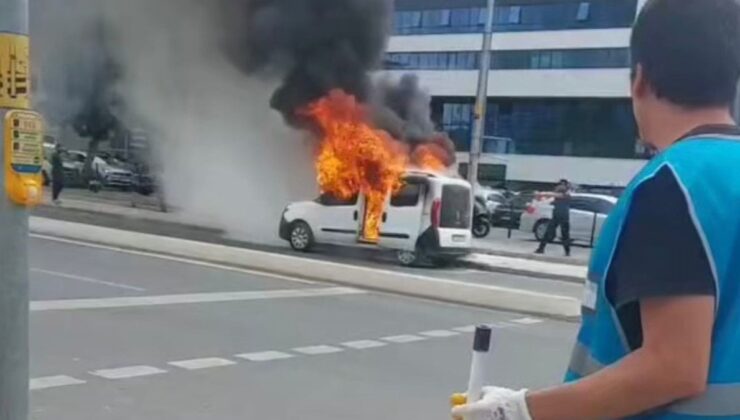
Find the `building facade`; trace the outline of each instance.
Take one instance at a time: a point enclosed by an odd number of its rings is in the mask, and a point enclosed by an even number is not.
[[[629,40],[633,21],[645,0],[496,0],[486,128],[480,177],[483,184],[531,185],[552,183],[564,177],[583,185],[605,187],[623,187],[644,163],[645,150],[639,140],[629,98],[630,76]],[[486,0],[396,0],[392,36],[384,63],[385,71],[395,76],[414,72],[432,96],[433,115],[436,122],[455,141],[461,162],[467,162],[473,126],[473,112],[486,16]]]

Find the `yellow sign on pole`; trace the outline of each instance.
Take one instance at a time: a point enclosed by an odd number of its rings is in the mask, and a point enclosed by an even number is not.
[[[30,71],[29,36],[3,33],[0,36],[0,108],[23,109],[30,109],[31,76]]]
[[[5,151],[5,184],[6,192],[11,200],[19,205],[32,206],[37,204],[41,201],[43,184],[42,169],[44,158],[43,143],[45,127],[42,117],[33,111],[13,110],[6,114],[4,123],[5,129],[4,135]]]

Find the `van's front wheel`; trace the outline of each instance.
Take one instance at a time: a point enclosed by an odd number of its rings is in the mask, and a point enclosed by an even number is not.
[[[302,221],[297,221],[291,225],[289,240],[291,247],[295,250],[301,252],[307,252],[314,246],[314,238],[313,233],[309,225]]]
[[[413,251],[403,250],[399,250],[396,255],[398,262],[403,266],[409,267],[414,265],[418,262],[419,256],[418,252]]]

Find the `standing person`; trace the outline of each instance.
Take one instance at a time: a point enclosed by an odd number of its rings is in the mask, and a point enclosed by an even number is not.
[[[538,248],[535,253],[540,254],[544,254],[546,246],[555,239],[558,227],[560,227],[562,242],[566,256],[570,256],[571,249],[570,228],[570,210],[571,196],[570,191],[571,189],[569,181],[562,179],[555,188],[554,192],[546,195],[554,198],[552,220],[549,222],[547,230]]]
[[[474,418],[507,420],[676,419],[740,419],[740,217],[736,208],[740,200],[740,131],[730,115],[740,76],[740,4],[733,0],[649,0],[635,23],[631,43],[633,65],[632,98],[641,138],[660,151],[629,185],[605,225],[592,256],[583,307],[582,325],[568,370],[567,384],[542,391],[517,391],[501,388],[488,388],[482,401],[453,410],[455,415],[470,415]]]
[[[62,145],[58,143],[53,154],[51,159],[52,173],[52,200],[55,205],[59,205],[60,203],[59,197],[64,187],[64,172],[62,156],[63,149]]]

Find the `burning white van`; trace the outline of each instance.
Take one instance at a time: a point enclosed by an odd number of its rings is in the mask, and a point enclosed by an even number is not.
[[[365,204],[367,200],[362,194],[346,200],[338,199],[330,195],[323,195],[313,201],[292,203],[285,208],[281,221],[279,232],[281,238],[289,242],[294,250],[305,252],[317,244],[328,244],[350,246],[376,246],[397,251],[398,261],[404,265],[413,265],[426,258],[436,265],[443,265],[469,253],[471,244],[472,197],[470,184],[464,180],[422,171],[407,171],[403,178],[403,188],[387,200],[378,240],[369,240],[364,237],[366,219]]]

